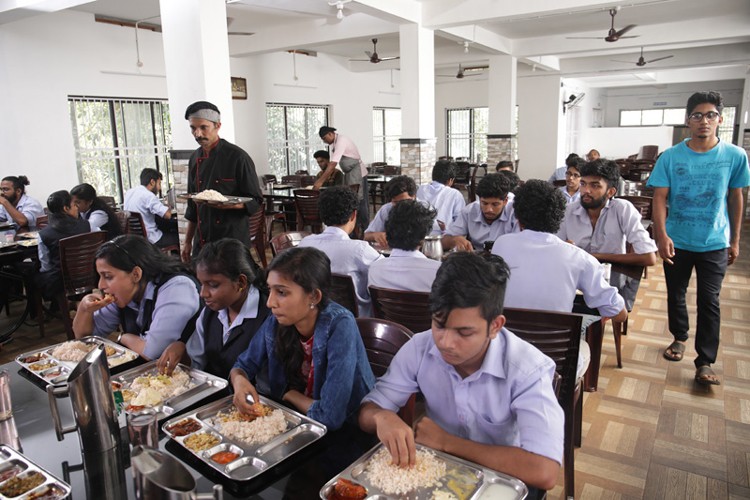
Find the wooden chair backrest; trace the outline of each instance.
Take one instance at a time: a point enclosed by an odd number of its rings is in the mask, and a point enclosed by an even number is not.
[[[59,241],[60,264],[64,287],[66,295],[75,295],[89,292],[97,287],[99,278],[94,265],[96,252],[105,243],[107,236],[104,231],[97,231],[64,238]]]
[[[301,240],[312,233],[305,231],[297,231],[293,232],[284,232],[273,237],[270,242],[272,253],[275,256],[285,250],[291,248],[298,246]]]
[[[354,282],[351,276],[337,273],[331,273],[331,285],[329,291],[329,295],[331,299],[351,311],[355,318],[359,316],[358,304]]]
[[[369,286],[373,307],[373,313],[375,317],[399,323],[414,332],[421,332],[431,328],[431,315],[429,305],[429,293],[398,290]]]

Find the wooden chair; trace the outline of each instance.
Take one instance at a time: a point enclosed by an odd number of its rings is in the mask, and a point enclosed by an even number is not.
[[[99,196],[100,199],[111,208],[115,211],[117,209],[117,205],[114,197],[112,196]]]
[[[260,177],[261,183],[262,186],[270,182],[277,183],[278,183],[278,181],[276,175],[272,174],[265,174]]]
[[[301,170],[299,170],[295,171],[295,175],[305,176],[309,176],[309,171],[305,169]]]
[[[43,216],[38,216],[36,219],[36,229],[39,230],[44,229],[48,224],[48,215],[41,215]]]
[[[401,175],[402,170],[401,166],[395,165],[386,165],[384,166],[383,167],[383,175],[391,176],[396,175]]]
[[[460,190],[466,191],[468,196],[468,190],[471,179],[472,169],[473,165],[468,162],[464,161],[456,161],[456,175],[453,187]]]
[[[137,212],[128,212],[127,219],[126,218],[127,223],[124,234],[128,234],[137,235],[147,238],[147,233],[143,219],[141,214]]]
[[[576,379],[576,372],[581,334],[582,316],[575,314],[522,309],[504,308],[506,320],[505,327],[518,337],[530,343],[555,362],[557,372],[561,378],[557,398],[565,413],[564,459],[565,493],[567,498],[573,498],[575,492],[574,483],[574,445],[580,445],[580,438],[582,423],[582,410],[581,381]]]
[[[301,179],[300,176],[296,175],[286,175],[288,176],[283,176],[281,180],[281,184],[287,184],[292,186],[296,188],[298,188],[302,187],[301,183]]]
[[[302,231],[296,231],[294,232],[285,232],[273,237],[270,241],[271,250],[274,257],[283,251],[298,246],[301,239],[313,233]]]
[[[351,311],[355,318],[359,316],[358,302],[353,278],[349,275],[335,273],[331,273],[331,285],[329,291],[329,295],[332,300]]]
[[[374,317],[389,320],[400,324],[415,332],[421,332],[431,328],[431,314],[429,306],[429,292],[415,292],[382,288],[371,286],[369,288],[372,301]]]
[[[413,335],[409,329],[399,324],[387,320],[372,318],[357,318],[356,322],[362,338],[371,368],[375,377],[380,377],[385,374],[393,358],[398,351]],[[399,412],[400,416],[408,425],[412,425],[414,419],[416,394],[413,394]]]
[[[318,206],[320,191],[309,189],[298,189],[293,191],[295,203],[299,219],[301,222],[301,229],[309,225],[312,233],[317,234],[322,233],[322,221],[320,215]]]
[[[388,164],[385,162],[373,162],[368,169],[369,174],[383,174],[383,168]]]
[[[251,243],[257,252],[259,260],[263,268],[267,267],[267,263],[266,250],[268,243],[266,228],[266,220],[265,205],[263,202],[257,211],[248,218],[248,227]]]
[[[477,178],[477,174],[480,168],[484,168],[484,176],[488,175],[487,174],[487,164],[473,166],[471,175],[468,187],[468,200],[470,203],[476,201],[476,185],[478,181]]]
[[[637,160],[648,160],[655,161],[658,154],[659,149],[658,145],[644,145],[640,147],[640,148],[638,153],[636,157]]]
[[[315,176],[307,175],[301,175],[300,178],[300,187],[305,187],[314,185],[314,184],[316,180]]]
[[[116,211],[115,213],[120,229],[121,234],[128,234],[128,218],[131,212],[123,210],[121,211]]]
[[[69,313],[71,307],[70,300],[78,300],[96,288],[99,278],[94,266],[95,256],[98,250],[106,240],[107,236],[105,232],[99,231],[63,238],[59,242],[60,263],[64,289],[58,297],[62,320],[69,340],[75,338]]]
[[[621,196],[617,198],[629,201],[631,203],[632,203],[641,215],[642,219],[650,220],[652,219],[653,199],[652,197],[642,196]]]

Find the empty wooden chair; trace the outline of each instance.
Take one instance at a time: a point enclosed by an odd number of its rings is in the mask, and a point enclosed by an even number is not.
[[[351,276],[337,273],[331,273],[331,285],[329,291],[330,298],[334,301],[351,311],[355,317],[359,317],[359,312],[355,286]]]
[[[393,165],[387,165],[383,166],[383,175],[401,175],[401,166]]]
[[[137,235],[147,238],[147,233],[143,219],[141,214],[137,212],[128,212],[126,230],[124,234],[128,234]]]
[[[304,231],[296,231],[294,232],[284,232],[274,237],[270,240],[270,244],[273,256],[275,256],[285,250],[291,248],[298,246],[301,240],[312,233]]]
[[[303,228],[309,225],[312,233],[319,234],[322,230],[322,220],[320,216],[318,204],[320,191],[309,189],[298,189],[293,191],[295,203],[299,219]]]
[[[283,176],[281,180],[281,184],[290,185],[296,188],[298,188],[302,187],[301,184],[301,180],[300,176],[296,175],[286,175],[288,176]]]
[[[575,314],[522,309],[504,308],[506,320],[505,327],[519,337],[533,345],[556,363],[556,371],[561,377],[557,397],[565,415],[564,460],[565,492],[567,498],[574,497],[574,445],[580,442],[582,415],[581,381],[576,379],[576,372],[580,343],[582,316]]]
[[[429,306],[429,293],[398,290],[369,286],[373,307],[373,315],[377,318],[386,319],[402,325],[414,332],[421,332],[431,328],[431,314]]]
[[[255,249],[262,267],[266,268],[267,264],[266,250],[268,243],[266,229],[266,220],[265,205],[261,204],[260,208],[248,218],[248,229],[251,240],[251,244]]]
[[[377,377],[384,375],[390,365],[393,358],[400,348],[409,341],[413,334],[410,330],[402,325],[387,320],[372,318],[357,318],[357,325],[361,335],[373,374]],[[416,395],[412,395],[405,406],[400,409],[399,414],[406,423],[411,425],[414,419]]]
[[[71,305],[70,300],[79,300],[85,295],[91,292],[98,284],[99,278],[95,268],[95,254],[106,240],[107,236],[105,232],[99,231],[63,238],[59,242],[60,263],[64,289],[57,298],[61,311],[61,317],[69,340],[75,338],[69,313]]]

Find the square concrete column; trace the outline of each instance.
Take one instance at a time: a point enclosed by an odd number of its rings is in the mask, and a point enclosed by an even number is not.
[[[436,159],[434,67],[434,32],[415,24],[405,24],[400,26],[401,88],[402,131],[401,148],[401,158],[402,174],[412,176],[417,184],[423,184],[431,181],[431,171]]]
[[[496,55],[490,57],[489,62],[488,96],[489,110],[489,132],[487,136],[488,152],[487,165],[492,167],[502,160],[516,161],[517,155],[517,134],[515,121],[516,109],[517,59],[509,55]]]

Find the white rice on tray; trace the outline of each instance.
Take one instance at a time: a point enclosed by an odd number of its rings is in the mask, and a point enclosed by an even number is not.
[[[268,442],[276,436],[286,431],[287,427],[286,419],[282,410],[276,409],[267,416],[258,418],[250,422],[234,420],[223,421],[216,419],[214,423],[219,431],[228,437],[242,441],[249,444],[264,444]]]
[[[55,358],[62,361],[79,362],[90,352],[95,345],[89,344],[79,341],[67,341],[54,348],[51,354]]]
[[[129,403],[132,405],[155,406],[167,399],[183,393],[194,385],[190,380],[190,374],[178,367],[174,371],[171,377],[164,375],[147,375],[135,378],[129,388],[127,388],[137,394]]]
[[[430,488],[439,485],[446,473],[446,464],[433,453],[425,450],[417,450],[415,465],[410,468],[393,465],[391,454],[384,446],[368,461],[366,471],[368,481],[373,486],[389,495],[403,495],[413,490],[421,488]]]
[[[215,190],[209,189],[201,192],[195,195],[194,199],[209,201],[218,201],[223,202],[229,200],[224,195]]]

